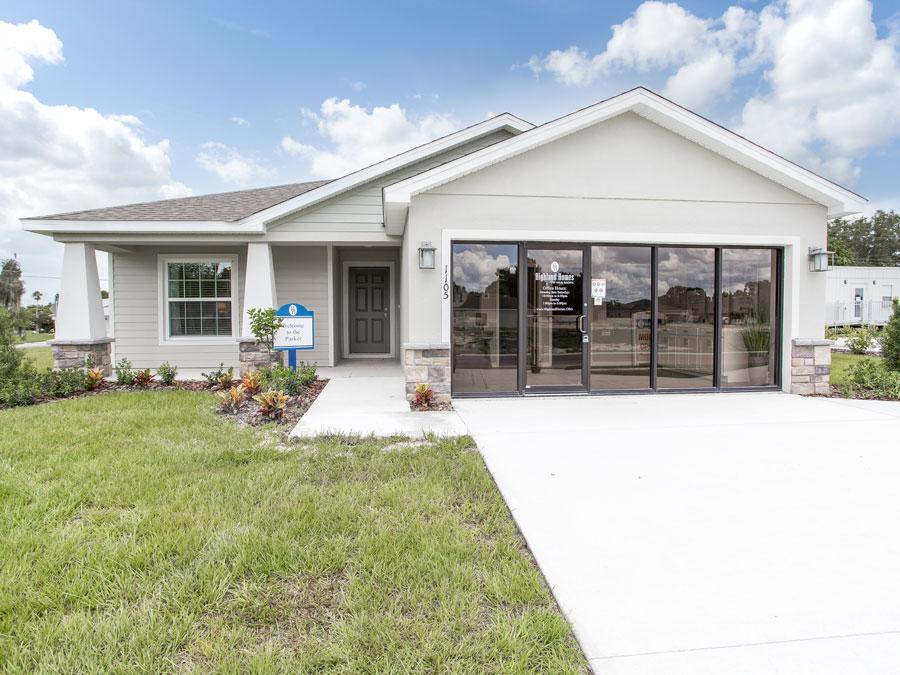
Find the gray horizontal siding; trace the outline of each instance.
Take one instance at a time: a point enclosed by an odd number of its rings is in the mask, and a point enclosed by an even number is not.
[[[382,188],[503,140],[511,136],[510,132],[501,130],[457,147],[429,159],[416,163],[300,212],[270,226],[274,230],[281,232],[299,231],[308,232],[382,232],[383,225]]]
[[[273,258],[278,304],[296,303],[301,304],[315,313],[314,328],[314,350],[298,352],[298,359],[324,366],[329,365],[329,347],[331,336],[331,315],[329,309],[328,286],[328,249],[324,246],[282,246],[273,248]]]
[[[178,255],[212,254],[216,253],[238,255],[238,300],[242,297],[245,268],[244,248],[205,247],[201,249],[190,247],[170,248],[143,247],[135,253],[112,253],[112,294],[115,343],[114,342],[115,359],[128,358],[134,367],[155,369],[165,360],[180,368],[213,368],[222,362],[227,366],[238,366],[238,351],[237,342],[212,345],[193,345],[187,344],[159,345],[159,324],[158,257],[160,253]],[[239,326],[234,326],[235,333],[239,333]]]

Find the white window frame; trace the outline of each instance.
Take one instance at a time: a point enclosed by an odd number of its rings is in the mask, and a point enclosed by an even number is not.
[[[217,345],[233,343],[239,338],[241,333],[238,290],[239,282],[238,255],[218,253],[181,255],[158,254],[158,321],[160,346],[173,345]],[[232,336],[169,336],[168,263],[180,263],[202,263],[231,262],[231,308]]]

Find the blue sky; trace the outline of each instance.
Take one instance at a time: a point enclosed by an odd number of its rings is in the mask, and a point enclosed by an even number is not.
[[[58,252],[47,242],[16,231],[15,216],[173,195],[218,191],[316,178],[376,158],[379,151],[390,151],[507,110],[538,124],[639,84],[644,84],[853,188],[881,207],[900,209],[900,119],[888,111],[870,120],[847,104],[900,109],[900,92],[883,83],[900,79],[896,33],[900,8],[897,2],[854,0],[795,0],[790,3],[741,2],[616,3],[575,1],[513,2],[246,3],[242,2],[43,2],[31,0],[0,5],[0,21],[15,27],[33,21],[56,34],[57,47],[14,47],[8,58],[25,60],[34,74],[0,90],[0,105],[28,92],[59,129],[0,126],[0,150],[22,162],[10,168],[0,161],[0,177],[18,186],[18,195],[0,202],[0,258],[15,252],[36,276],[29,284],[50,290]],[[86,108],[117,119],[96,122],[109,137],[99,152],[103,166],[81,176],[65,157],[50,157],[45,168],[41,143],[75,125],[88,140],[71,141],[82,151],[90,146],[93,127]],[[34,171],[56,176],[57,189],[36,194]],[[817,84],[798,101],[794,95],[807,81]],[[366,142],[374,154],[360,154],[351,145]],[[805,56],[819,45],[831,45],[815,59]],[[60,105],[80,120],[69,126]],[[372,109],[398,107],[380,119]],[[36,34],[30,45],[50,40],[46,33]],[[872,76],[871,52],[882,54]],[[825,8],[842,5],[828,20]],[[326,111],[322,102],[337,99]]]

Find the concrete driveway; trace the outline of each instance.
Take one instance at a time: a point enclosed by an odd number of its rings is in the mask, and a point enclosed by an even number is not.
[[[900,403],[846,401],[771,393],[570,398],[455,400],[455,405],[474,436],[514,516],[596,672],[634,675],[640,673],[821,675],[900,672]]]

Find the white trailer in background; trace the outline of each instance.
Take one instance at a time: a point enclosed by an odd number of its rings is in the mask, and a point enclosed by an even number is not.
[[[889,320],[892,312],[892,299],[900,297],[900,267],[837,266],[827,272],[826,287],[826,322],[827,326],[884,325]]]

